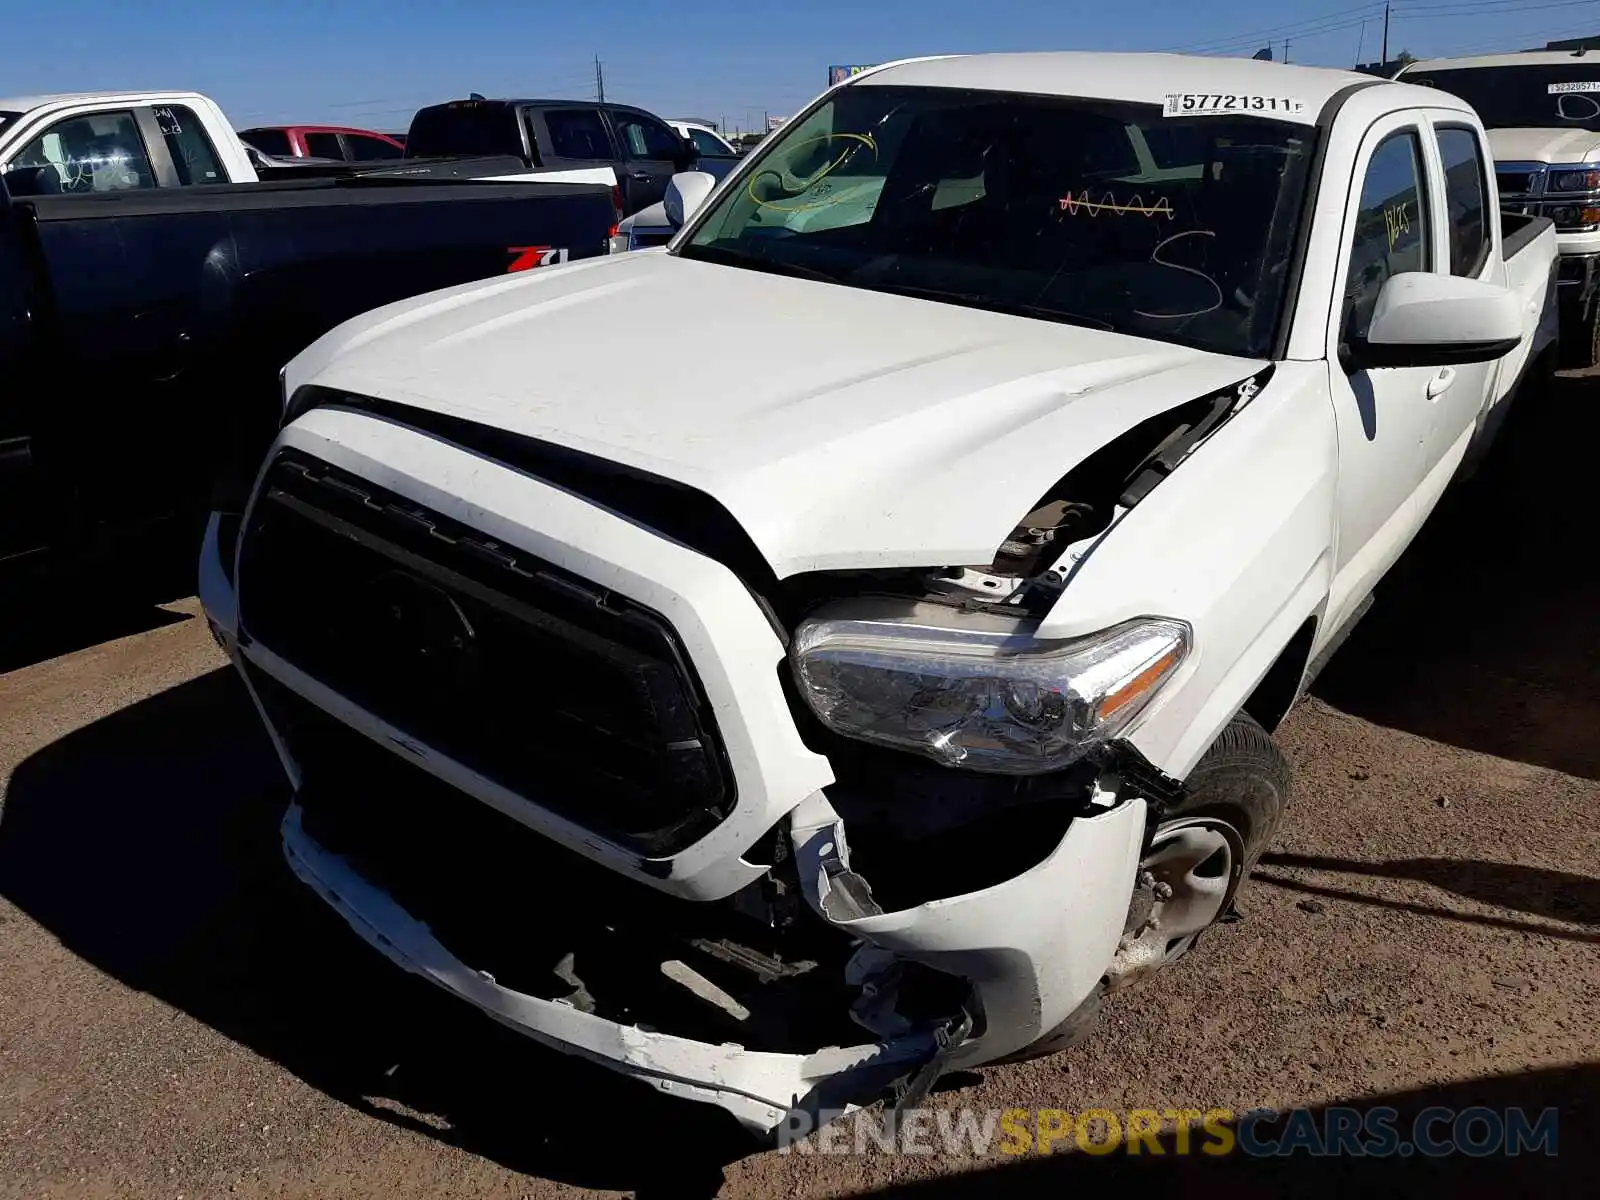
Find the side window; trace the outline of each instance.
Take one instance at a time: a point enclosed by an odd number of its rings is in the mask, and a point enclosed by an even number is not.
[[[152,111],[174,166],[180,185],[212,184],[228,182],[211,143],[198,118],[190,108],[175,106],[155,106]]]
[[[324,132],[309,132],[303,135],[309,157],[341,160],[345,157],[337,134]]]
[[[363,135],[347,134],[345,138],[345,145],[350,158],[359,161],[369,161],[395,159],[402,157],[404,151],[399,147],[382,139]]]
[[[615,156],[599,111],[592,109],[553,109],[545,111],[543,115],[550,142],[549,151],[554,157],[584,160],[610,160]]]
[[[1442,127],[1436,132],[1445,174],[1445,197],[1449,235],[1451,274],[1475,277],[1483,267],[1490,247],[1489,204],[1486,191],[1485,170],[1479,140],[1472,129],[1460,127]]]
[[[17,153],[5,166],[7,189],[14,195],[81,194],[154,188],[155,180],[135,118],[129,110],[89,114],[57,122]]]
[[[1418,133],[1409,130],[1389,136],[1373,151],[1363,183],[1357,212],[1344,300],[1343,338],[1366,336],[1382,284],[1397,273],[1430,270],[1430,240],[1425,199],[1423,158]]]
[[[245,142],[266,154],[284,157],[292,156],[293,152],[287,132],[281,129],[265,128],[244,130],[239,136]]]
[[[708,157],[723,158],[730,156],[729,149],[716,137],[708,131],[692,126],[689,131],[689,136],[702,156]]]
[[[682,139],[667,126],[638,114],[618,111],[615,116],[618,133],[630,157],[645,159],[676,160],[683,156]]]

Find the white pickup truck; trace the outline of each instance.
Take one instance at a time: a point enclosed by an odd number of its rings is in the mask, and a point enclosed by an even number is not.
[[[1564,364],[1582,369],[1600,364],[1600,56],[1578,51],[1535,51],[1413,63],[1399,73],[1400,80],[1450,92],[1471,104],[1488,131],[1504,211],[1550,217],[1556,228],[1560,255],[1559,288]]]
[[[1290,767],[1269,736],[1529,372],[1548,357],[1555,239],[1546,220],[1500,216],[1484,130],[1468,106],[1442,92],[1313,68],[1175,56],[1024,54],[907,60],[858,75],[808,105],[696,208],[705,180],[677,180],[685,224],[670,246],[437,293],[376,311],[334,330],[286,367],[284,424],[242,517],[214,515],[200,565],[204,607],[264,715],[296,793],[281,830],[292,871],[387,957],[527,1035],[773,1133],[876,1099],[914,1104],[941,1070],[1045,1053],[1085,1034],[1103,994],[1181,956],[1229,907],[1289,800]],[[616,373],[602,364],[674,360],[707,326],[719,330],[719,370]]]
[[[255,164],[261,159],[242,142],[216,103],[202,94],[187,91],[93,92],[0,98],[0,172],[12,197],[117,192],[198,185],[259,182]],[[512,170],[481,175],[484,182],[533,181],[616,185],[615,174],[609,167],[589,170],[545,171]],[[426,163],[378,163],[373,172],[403,176],[428,172]]]

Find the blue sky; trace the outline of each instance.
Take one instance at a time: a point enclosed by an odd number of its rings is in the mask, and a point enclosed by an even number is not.
[[[696,113],[744,130],[759,125],[764,115],[791,112],[824,87],[829,63],[868,63],[924,53],[1023,49],[1190,49],[1248,54],[1270,40],[1278,53],[1287,34],[1292,61],[1345,66],[1354,61],[1360,41],[1365,59],[1377,59],[1383,6],[1333,0],[894,0],[721,0],[613,0],[612,4],[479,0],[11,0],[0,45],[0,95],[97,88],[173,87],[198,89],[215,97],[238,126],[303,120],[403,130],[417,106],[469,93],[591,96],[595,54],[604,62],[608,98],[638,103],[668,117]],[[1600,32],[1600,0],[1396,0],[1389,48],[1427,55],[1527,47],[1558,37]]]

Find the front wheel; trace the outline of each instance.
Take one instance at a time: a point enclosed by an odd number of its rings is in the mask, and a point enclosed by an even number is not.
[[[1202,933],[1227,913],[1239,888],[1274,833],[1289,799],[1291,766],[1266,731],[1249,715],[1241,713],[1225,728],[1187,778],[1182,798],[1162,814],[1138,871],[1123,938],[1103,981],[1066,1020],[1024,1049],[999,1061],[1012,1062],[1049,1054],[1075,1044],[1093,1031],[1104,994],[1141,980],[1189,951]]]
[[[1189,952],[1201,934],[1226,915],[1239,888],[1274,833],[1290,797],[1291,766],[1271,738],[1252,717],[1242,712],[1225,728],[1187,778],[1182,798],[1162,814],[1139,869],[1123,938],[1107,977],[1108,988],[1115,989],[1134,983]]]

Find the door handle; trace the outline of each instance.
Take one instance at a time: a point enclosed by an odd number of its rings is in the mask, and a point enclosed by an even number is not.
[[[637,170],[630,173],[630,178],[639,182],[650,182],[653,177],[650,173],[641,170]]]
[[[1435,399],[1448,390],[1456,381],[1457,373],[1454,367],[1444,366],[1429,381],[1426,387],[1426,395],[1430,400]]]

